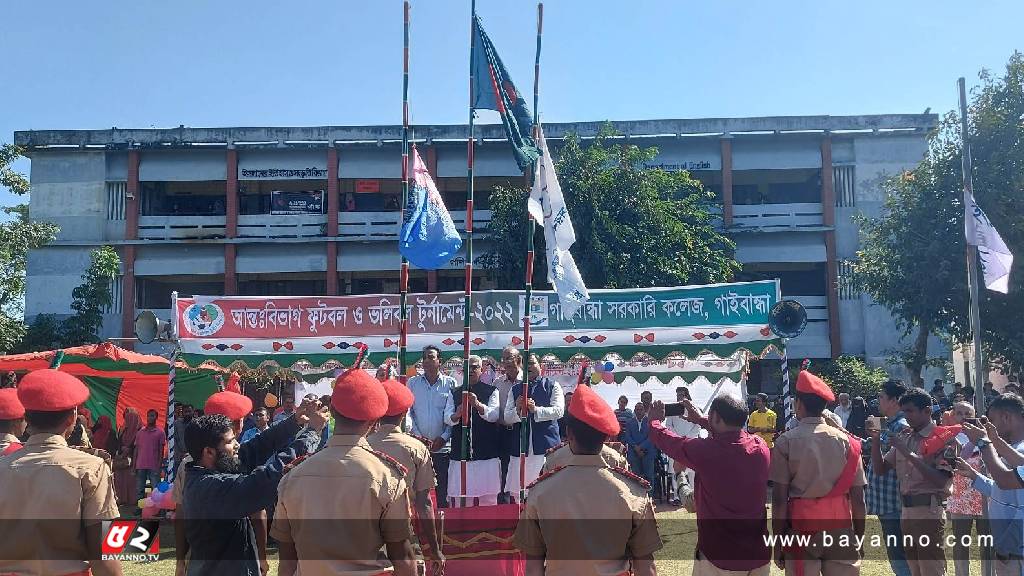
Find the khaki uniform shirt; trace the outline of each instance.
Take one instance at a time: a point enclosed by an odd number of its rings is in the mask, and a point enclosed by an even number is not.
[[[173,483],[172,492],[177,508],[180,510],[183,501],[187,471],[193,460],[190,454],[186,454],[177,466]]]
[[[411,537],[409,502],[404,474],[398,466],[374,452],[365,438],[353,435],[334,435],[329,440],[326,447],[299,464],[283,478],[279,486],[279,496],[270,535],[281,542],[294,542],[299,560],[299,571],[303,576],[336,575],[375,575],[392,567],[388,560],[378,555],[385,542],[401,542]]]
[[[938,487],[927,481],[920,471],[893,446],[884,456],[884,461],[896,469],[901,495],[920,495],[929,494],[945,498],[951,493],[952,477],[951,474],[943,486]],[[909,447],[910,451],[917,454],[921,454],[921,445],[926,438],[931,435],[935,428],[934,422],[929,422],[927,426],[916,432],[910,433]],[[924,460],[934,466],[941,460],[942,451],[930,456],[921,456]]]
[[[410,492],[411,503],[415,494],[424,491],[428,491],[436,486],[431,456],[428,447],[420,440],[403,432],[395,425],[382,425],[377,432],[367,436],[367,441],[373,449],[385,453],[399,461],[407,469],[406,480]]]
[[[545,462],[541,472],[547,472],[561,466],[565,466],[574,456],[567,442],[547,451]],[[627,460],[625,456],[607,445],[603,445],[600,453],[600,457],[608,467],[628,468]]]
[[[564,468],[542,477],[532,486],[514,536],[515,545],[529,556],[545,557],[546,575],[619,576],[630,569],[630,559],[649,555],[662,548],[652,505],[645,485],[633,475],[609,469],[600,455],[572,455]]]
[[[819,498],[828,494],[833,488],[846,464],[850,448],[850,441],[846,433],[830,425],[822,417],[808,417],[801,420],[798,426],[786,432],[778,437],[773,448],[768,478],[774,482],[788,485],[790,498]],[[864,486],[867,480],[859,457],[855,476],[851,486]]]
[[[0,453],[13,443],[20,443],[19,439],[15,435],[5,433],[0,435]]]
[[[61,575],[83,571],[90,566],[86,559],[99,552],[87,548],[84,527],[117,518],[119,514],[110,469],[102,459],[69,447],[63,435],[36,434],[31,436],[22,449],[0,459],[0,521],[19,529],[5,530],[0,540],[0,573],[16,573]]]

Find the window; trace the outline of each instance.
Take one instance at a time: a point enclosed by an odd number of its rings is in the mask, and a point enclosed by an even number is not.
[[[267,279],[239,281],[238,288],[239,294],[245,296],[316,296],[324,294],[325,280],[280,278],[282,279]]]
[[[809,264],[774,265],[775,269],[757,268],[747,268],[736,274],[736,281],[751,281],[779,279],[782,293],[787,296],[826,296],[827,278],[825,263],[814,263]]]
[[[222,181],[170,182],[158,182],[149,181],[140,183],[141,193],[141,214],[145,216],[222,216],[226,214],[226,183]]]
[[[168,309],[172,306],[171,296],[173,291],[178,291],[178,297],[191,297],[195,295],[215,295],[222,294],[224,290],[223,279],[217,275],[206,278],[196,277],[189,278],[157,277],[139,277],[136,281],[136,307],[142,309]]]
[[[821,171],[817,169],[781,169],[779,170],[751,170],[734,172],[733,197],[734,204],[748,205],[806,203],[821,203]]]

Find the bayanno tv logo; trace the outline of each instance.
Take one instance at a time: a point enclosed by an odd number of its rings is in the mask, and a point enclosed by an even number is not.
[[[153,520],[140,521],[136,520],[115,520],[102,522],[103,537],[101,548],[101,559],[106,560],[135,561],[156,561],[159,557],[159,521]]]

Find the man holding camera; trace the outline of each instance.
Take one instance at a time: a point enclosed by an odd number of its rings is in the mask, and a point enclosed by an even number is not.
[[[945,526],[945,501],[949,494],[952,482],[951,465],[942,460],[943,451],[928,455],[923,455],[923,444],[935,431],[936,426],[932,420],[932,404],[930,395],[921,388],[912,388],[902,396],[899,403],[910,429],[891,439],[892,446],[883,457],[878,430],[872,430],[872,465],[877,474],[885,474],[891,469],[895,470],[899,479],[902,505],[901,529],[905,537],[904,548],[911,573],[915,576],[938,575],[945,574],[945,557],[943,545]]]

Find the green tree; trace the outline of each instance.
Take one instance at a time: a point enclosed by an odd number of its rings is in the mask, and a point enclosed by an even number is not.
[[[929,138],[929,147],[924,159],[913,169],[883,181],[882,187],[887,196],[879,219],[860,218],[862,245],[855,267],[858,281],[875,300],[891,309],[905,334],[912,337],[907,350],[897,351],[917,385],[921,384],[920,370],[928,363],[927,337],[932,333],[961,343],[969,338],[961,161],[963,149],[958,115],[948,112]],[[1010,59],[1004,76],[998,78],[987,72],[981,72],[982,85],[972,93],[969,114],[975,196],[1014,254],[1024,254],[1024,222],[1019,216],[1024,208],[1024,95],[1024,56],[1016,52]],[[1019,297],[1024,281],[1016,271],[1012,274],[1008,296],[982,289],[981,302],[983,341],[999,362],[1010,368],[1024,366],[1024,328],[1018,320],[1024,313],[1024,299]]]
[[[53,314],[38,314],[27,328],[23,338],[14,346],[14,351],[20,353],[50,350],[61,346],[62,340],[62,324],[59,318]]]
[[[852,397],[861,396],[867,399],[877,395],[882,384],[887,380],[888,376],[885,370],[881,368],[869,368],[862,358],[845,355],[822,363],[815,363],[810,366],[810,371],[819,376],[830,384],[837,395],[844,392]]]
[[[734,258],[735,244],[716,230],[715,196],[686,172],[671,172],[646,166],[659,154],[655,147],[645,148],[613,140],[614,131],[607,125],[589,145],[584,145],[576,135],[568,135],[556,166],[563,193],[577,236],[572,252],[585,283],[592,288],[627,288],[710,283],[728,281],[741,268]],[[492,251],[480,259],[501,289],[514,289],[523,286],[527,227],[525,220],[527,191],[520,188],[497,188],[490,196],[492,218],[487,233],[494,245]],[[533,281],[538,288],[548,287],[542,228],[538,225],[535,238],[536,262]]]
[[[91,251],[91,264],[82,277],[83,283],[73,290],[71,307],[74,311],[73,315],[64,320],[61,331],[63,347],[99,342],[99,333],[102,328],[103,312],[112,305],[112,284],[120,269],[120,259],[115,249],[109,246],[104,246]]]

